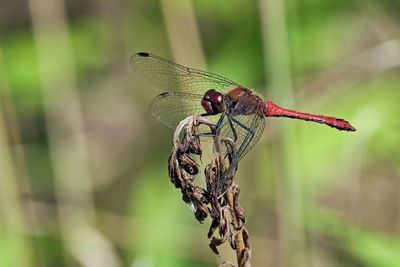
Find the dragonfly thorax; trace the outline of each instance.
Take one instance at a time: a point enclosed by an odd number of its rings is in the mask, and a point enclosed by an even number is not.
[[[213,89],[210,89],[205,93],[201,103],[206,112],[210,115],[214,115],[223,112],[226,108],[223,94]]]

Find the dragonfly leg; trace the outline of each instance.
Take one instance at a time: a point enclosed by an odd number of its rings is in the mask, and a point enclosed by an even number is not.
[[[248,131],[252,131],[251,130],[240,122],[234,118],[232,116],[231,120],[236,123],[243,128]]]
[[[215,127],[217,130],[217,132],[215,134],[210,132],[211,133],[199,133],[198,136],[214,137],[219,135],[219,126],[221,125],[224,118],[224,114],[222,114],[217,123],[217,124],[208,123],[204,122],[198,122],[197,126],[201,124],[202,124]],[[203,113],[202,117],[204,115]],[[208,115],[207,113],[206,115]]]
[[[240,159],[240,154],[247,148],[255,134],[254,131],[249,128],[234,118],[231,118],[232,121],[236,123],[241,127],[248,131],[248,133],[245,137],[240,147],[237,151],[237,153],[239,156]]]
[[[236,131],[233,126],[232,120],[228,115],[228,121],[231,129],[234,136],[234,141],[235,143],[237,139],[237,135]]]
[[[239,161],[242,155],[241,155],[246,149],[250,143],[253,138],[255,134],[255,132],[234,119],[233,120],[233,121],[245,129],[248,130],[248,133],[245,137],[240,147],[237,151],[236,157],[235,158],[222,178],[222,180],[228,179],[228,178],[231,174],[236,168]]]
[[[213,137],[218,136],[216,134],[210,133],[200,133],[196,136],[207,137]]]
[[[203,125],[214,126],[212,127],[217,127],[217,124],[210,123],[204,122],[199,122],[201,121],[197,122],[197,124],[195,124],[196,127],[203,124]]]
[[[217,124],[209,123],[200,121],[198,122],[196,123],[198,124],[195,124],[196,127],[202,124],[215,127],[218,127],[218,122]],[[203,117],[209,116],[211,115],[207,113],[199,115]],[[220,119],[221,121],[221,118]]]

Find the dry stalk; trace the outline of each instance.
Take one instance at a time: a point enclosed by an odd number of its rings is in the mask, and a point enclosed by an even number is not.
[[[239,197],[240,187],[233,184],[234,176],[237,170],[234,170],[226,176],[226,171],[233,160],[236,152],[232,140],[226,139],[221,139],[215,135],[216,130],[206,118],[199,116],[192,116],[182,121],[175,130],[172,151],[169,160],[169,174],[171,181],[176,187],[181,189],[182,195],[182,199],[193,208],[196,219],[202,223],[208,215],[212,218],[208,236],[211,240],[209,245],[213,252],[219,256],[220,254],[217,247],[229,240],[231,247],[236,250],[238,266],[250,266],[249,260],[251,253],[248,232],[244,227],[246,220],[245,214],[239,203]],[[201,144],[199,136],[199,125],[207,125],[214,135],[214,158],[207,166],[204,171],[206,180],[206,188],[202,188],[194,182],[195,178],[199,173],[199,166],[196,161],[192,158],[192,154],[202,156]],[[218,229],[218,237],[213,234]]]

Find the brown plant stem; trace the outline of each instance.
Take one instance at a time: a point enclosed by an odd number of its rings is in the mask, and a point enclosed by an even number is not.
[[[235,236],[235,243],[236,251],[238,266],[250,266],[249,264],[245,265],[247,261],[244,256],[245,256],[245,246],[243,236],[243,230],[239,216],[236,212],[234,206],[234,194],[232,189],[233,185],[229,187],[226,193],[226,196],[230,207],[232,207],[232,213],[233,221],[235,229],[239,229],[242,228]]]
[[[213,219],[207,237],[211,239],[209,245],[213,252],[219,256],[220,254],[217,247],[228,241],[231,247],[236,251],[238,267],[246,267],[250,266],[249,260],[251,250],[249,242],[248,233],[244,227],[246,220],[245,214],[239,203],[239,196],[240,188],[233,183],[236,169],[229,170],[236,153],[233,140],[226,138],[222,138],[217,135],[217,130],[206,118],[199,116],[185,118],[178,126],[175,131],[172,151],[169,160],[169,174],[171,181],[176,187],[181,189],[183,200],[191,206],[195,211],[194,215],[199,222],[203,222],[206,217],[210,216]],[[196,176],[199,174],[199,166],[192,157],[193,154],[201,157],[202,154],[199,130],[200,124],[209,128],[214,137],[214,158],[204,169],[207,188],[202,188],[195,183]]]
[[[229,207],[231,207],[231,213],[233,225],[235,230],[234,245],[236,252],[237,258],[237,262],[239,267],[246,266],[250,266],[247,258],[246,260],[245,244],[243,236],[244,225],[241,222],[241,214],[238,214],[237,209],[238,204],[238,200],[235,202],[235,196],[233,190],[234,186],[232,181],[232,184],[228,188],[225,193],[225,197],[228,203]],[[227,169],[225,164],[225,160],[223,158],[220,139],[218,135],[215,135],[214,138],[214,142],[215,152],[218,159],[222,166],[222,170],[221,174],[224,175]],[[216,128],[211,126],[212,133],[216,134]]]

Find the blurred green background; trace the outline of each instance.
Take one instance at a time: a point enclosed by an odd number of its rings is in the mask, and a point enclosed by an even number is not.
[[[215,266],[224,261],[235,262],[235,254],[227,245],[221,248],[222,257],[218,258],[209,249],[206,235],[210,222],[200,225],[168,178],[167,165],[173,132],[148,115],[147,105],[160,91],[141,80],[129,67],[129,58],[134,52],[147,51],[192,67],[210,70],[251,88],[279,105],[296,110],[339,117],[350,121],[359,130],[353,133],[341,132],[319,124],[287,119],[268,119],[266,131],[258,144],[240,163],[236,181],[241,187],[241,204],[247,215],[253,266],[400,266],[400,67],[400,4],[399,0],[336,1],[332,0],[240,1],[163,0],[153,1],[2,0],[0,8],[0,266],[133,266]],[[204,163],[210,160],[209,150],[203,158]]]

